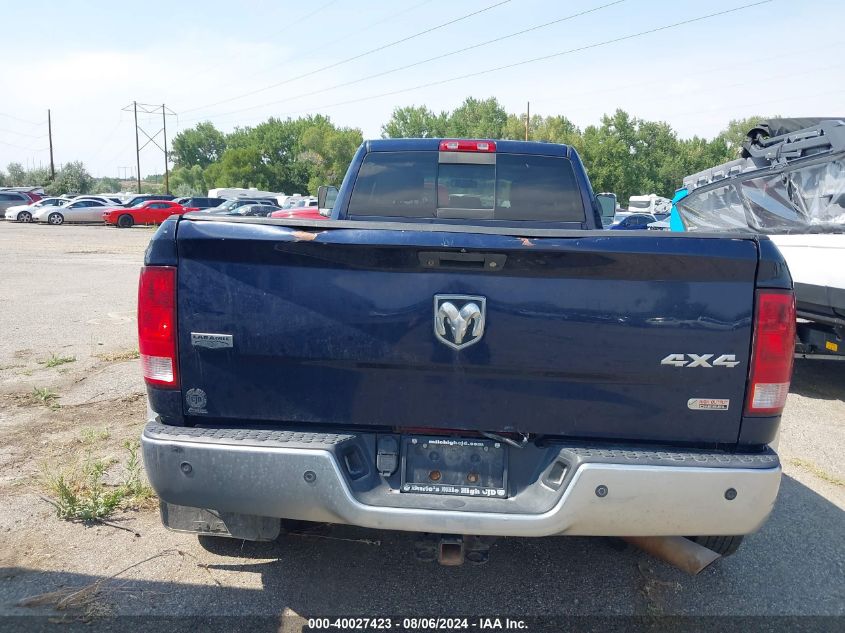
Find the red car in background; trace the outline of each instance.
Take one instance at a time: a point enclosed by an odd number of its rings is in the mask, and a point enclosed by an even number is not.
[[[270,214],[270,217],[277,218],[319,220],[327,220],[328,217],[321,215],[317,207],[297,207],[299,208],[287,209],[281,209]]]
[[[328,216],[320,215],[318,207],[318,200],[315,198],[301,198],[293,200],[288,200],[281,209],[270,214],[270,217],[277,218],[319,220],[326,220]]]
[[[115,225],[121,228],[129,228],[136,224],[159,224],[172,215],[176,214],[181,215],[187,211],[183,206],[173,201],[159,200],[148,200],[130,208],[120,207],[109,208],[103,212],[103,219],[108,224]]]

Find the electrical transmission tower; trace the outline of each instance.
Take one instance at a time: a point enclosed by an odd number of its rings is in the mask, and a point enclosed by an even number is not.
[[[169,183],[169,171],[167,149],[166,116],[177,116],[174,112],[164,104],[159,105],[143,104],[133,101],[133,103],[123,108],[122,111],[133,112],[134,116],[135,128],[137,181],[138,193],[141,194],[140,157],[140,151],[145,147],[151,143],[160,149],[164,155],[165,177],[165,187],[166,193],[170,194]],[[138,115],[139,111],[143,114],[156,114],[160,113],[162,117],[162,128],[151,135],[138,124]],[[139,132],[146,136],[147,140],[143,145],[139,145]],[[158,143],[155,139],[159,134],[163,134],[163,146]]]

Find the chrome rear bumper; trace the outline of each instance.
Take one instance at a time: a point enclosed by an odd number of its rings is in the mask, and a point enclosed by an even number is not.
[[[781,469],[775,453],[742,455],[578,445],[560,446],[560,454],[573,471],[563,479],[558,490],[551,489],[541,474],[525,485],[520,495],[544,494],[549,503],[535,512],[519,510],[519,499],[470,499],[407,494],[383,485],[375,493],[364,491],[349,476],[338,448],[361,439],[357,435],[169,427],[151,421],[144,430],[142,441],[145,466],[152,485],[162,500],[175,505],[210,509],[224,513],[346,524],[370,528],[420,532],[529,537],[557,535],[624,536],[679,535],[743,535],[757,530],[772,510],[780,483]]]

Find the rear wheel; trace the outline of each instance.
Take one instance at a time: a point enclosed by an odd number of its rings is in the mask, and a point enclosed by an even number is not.
[[[53,212],[48,217],[48,223],[52,225],[60,225],[64,223],[64,218],[62,214],[57,212]]]
[[[688,537],[693,541],[719,554],[724,557],[734,554],[738,549],[744,538],[743,536],[699,536],[697,537]]]
[[[21,211],[17,216],[17,221],[19,222],[28,223],[32,222],[32,214],[27,211]]]
[[[121,228],[131,228],[134,224],[134,220],[132,216],[127,214],[122,214],[118,219],[117,226]]]

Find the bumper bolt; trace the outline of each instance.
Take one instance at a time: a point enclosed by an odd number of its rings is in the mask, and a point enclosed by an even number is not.
[[[595,490],[595,494],[600,498],[606,497],[608,493],[608,489],[607,486],[603,485],[599,485]]]
[[[183,473],[188,474],[192,472],[192,466],[190,463],[186,462],[182,462],[180,465],[180,469]]]
[[[737,496],[737,492],[734,488],[730,488],[726,490],[724,495],[726,500],[734,500]]]
[[[315,472],[310,470],[305,472],[303,476],[305,481],[309,483],[312,483],[316,481],[317,477]]]

